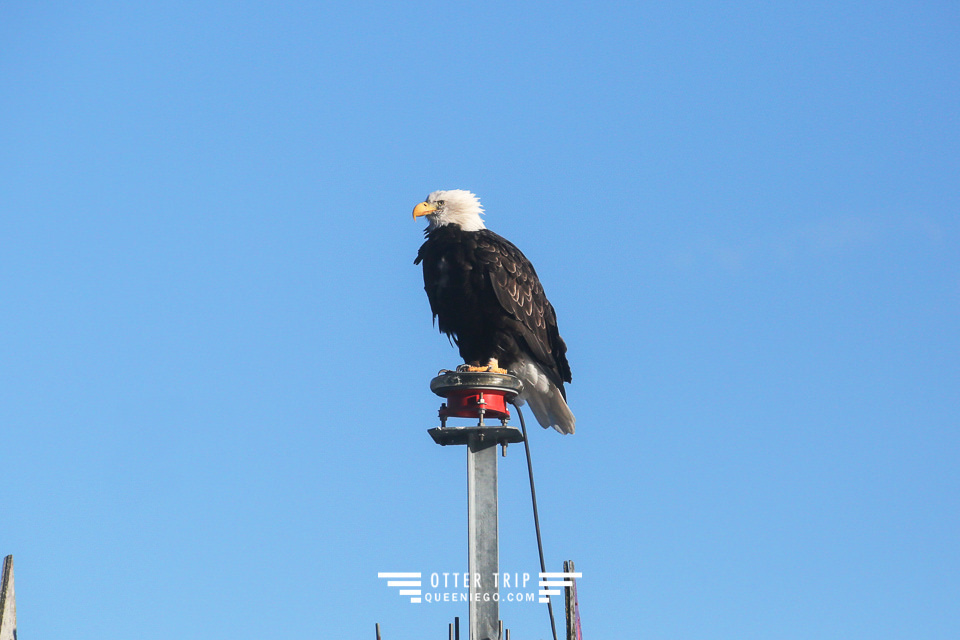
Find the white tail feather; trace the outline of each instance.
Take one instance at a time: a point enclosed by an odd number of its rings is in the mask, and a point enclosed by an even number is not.
[[[537,420],[543,428],[552,427],[562,434],[573,434],[575,430],[575,418],[565,401],[561,392],[549,379],[537,364],[527,359],[521,359],[513,368],[513,372],[524,382],[524,390],[515,401],[517,405],[522,406],[524,402],[528,403]]]

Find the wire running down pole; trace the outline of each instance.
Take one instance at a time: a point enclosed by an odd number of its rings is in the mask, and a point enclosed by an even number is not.
[[[544,554],[539,521],[536,495],[529,441],[522,411],[515,404],[520,421],[526,457],[531,491],[533,513],[540,561],[541,573],[546,573]],[[552,599],[548,597],[547,604],[553,638],[553,640],[558,640],[552,604]]]

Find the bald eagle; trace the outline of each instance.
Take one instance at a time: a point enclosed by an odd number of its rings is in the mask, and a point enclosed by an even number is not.
[[[425,289],[437,327],[455,342],[465,363],[474,370],[511,372],[524,382],[524,390],[516,401],[518,405],[528,403],[540,424],[566,434],[575,433],[575,418],[566,403],[565,382],[571,382],[571,372],[566,356],[567,347],[559,334],[555,310],[547,298],[533,266],[520,250],[507,240],[486,228],[481,217],[483,210],[477,197],[466,190],[434,191],[412,211],[414,218],[427,217],[426,240],[420,248],[414,264],[422,264]]]

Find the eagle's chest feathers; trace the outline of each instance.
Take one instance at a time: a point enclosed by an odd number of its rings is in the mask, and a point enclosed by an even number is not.
[[[454,227],[437,229],[429,234],[428,239],[421,250],[419,258],[423,260],[425,286],[434,314],[439,320],[441,330],[450,333],[479,330],[483,322],[483,316],[494,309],[488,276],[478,249],[479,238],[477,233],[464,231]]]
[[[475,269],[472,260],[472,255],[464,255],[459,250],[451,253],[441,254],[436,263],[437,287],[439,292],[463,294],[466,287],[469,290],[480,285],[476,278],[482,278],[483,269]]]
[[[438,290],[443,290],[449,286],[451,279],[450,275],[451,267],[449,262],[446,256],[441,256],[437,264],[437,269],[438,275],[437,286]]]

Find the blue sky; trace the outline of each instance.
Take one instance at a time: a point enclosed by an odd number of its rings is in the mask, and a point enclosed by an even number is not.
[[[380,621],[386,640],[442,636],[464,604],[411,605],[376,580],[377,571],[465,571],[466,540],[464,452],[436,447],[427,435],[439,403],[427,387],[436,370],[457,364],[456,351],[433,329],[419,271],[413,264],[423,224],[411,222],[410,209],[434,188],[466,188],[481,196],[489,226],[519,245],[536,266],[559,316],[574,373],[568,396],[579,426],[572,438],[536,429],[532,442],[548,565],[576,560],[586,637],[699,638],[956,638],[960,632],[960,433],[960,124],[960,11],[954,3],[557,3],[8,2],[0,6],[0,404],[3,482],[0,553],[16,555],[19,631],[24,638],[369,638]],[[501,566],[510,573],[538,570],[522,452],[517,446],[501,462]],[[546,612],[534,604],[501,607],[513,638],[548,638]]]

